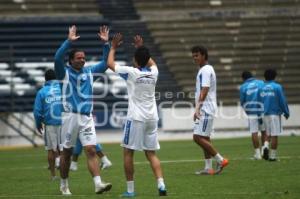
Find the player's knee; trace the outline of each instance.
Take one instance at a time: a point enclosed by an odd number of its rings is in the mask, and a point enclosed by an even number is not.
[[[85,150],[86,154],[88,157],[92,157],[96,156],[96,151],[95,146],[85,146]]]

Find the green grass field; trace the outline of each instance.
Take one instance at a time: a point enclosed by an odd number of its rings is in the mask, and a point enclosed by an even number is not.
[[[161,142],[161,149],[158,154],[161,159],[168,191],[168,198],[185,198],[190,199],[194,198],[213,199],[220,198],[224,199],[239,198],[258,198],[267,199],[284,198],[300,198],[300,137],[292,136],[294,137],[280,137],[279,142],[279,153],[280,161],[276,162],[269,162],[264,160],[256,161],[249,159],[252,157],[253,151],[251,147],[250,138],[214,140],[213,142],[220,152],[230,160],[230,165],[220,175],[210,176],[198,176],[194,175],[194,171],[204,166],[201,149],[191,141],[179,141]],[[59,191],[59,180],[55,181],[50,181],[48,169],[47,171],[46,153],[42,147],[36,149],[28,148],[5,150],[0,150],[0,198],[64,198]],[[84,155],[80,157],[79,166],[79,170],[75,172],[70,172],[70,189],[73,194],[70,198],[120,198],[120,194],[126,189],[122,163],[122,151],[119,144],[104,144],[103,146],[105,151],[113,163],[113,167],[103,171],[101,175],[103,180],[111,182],[114,185],[111,191],[102,195],[98,195],[94,194],[94,187],[92,179],[86,168],[85,158]],[[153,176],[150,168],[142,152],[137,152],[135,158],[135,184],[136,198],[157,198],[156,181]]]

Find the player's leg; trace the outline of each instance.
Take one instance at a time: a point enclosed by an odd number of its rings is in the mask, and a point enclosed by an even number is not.
[[[265,135],[266,133],[265,138],[264,145],[262,147],[262,156],[265,160],[269,160],[269,143],[270,139],[271,127],[272,125],[271,124],[272,122],[270,116],[265,116],[263,117],[263,121],[265,128]]]
[[[252,146],[253,144],[254,152],[254,159],[259,160],[261,159],[260,146],[259,141],[259,137],[258,135],[260,119],[257,115],[249,115],[248,117],[249,126],[249,130],[251,134]]]
[[[70,166],[70,170],[73,171],[77,171],[78,169],[78,159],[82,151],[82,147],[83,148],[79,138],[77,138],[75,147],[73,149],[72,156],[72,160]]]
[[[194,173],[197,175],[212,175],[214,174],[214,170],[212,166],[212,157],[210,153],[210,152],[207,151],[200,146],[202,145],[199,145],[195,139],[197,139],[198,138],[194,138],[194,141],[203,149],[204,157],[204,159],[205,165],[203,170],[199,170]],[[205,139],[209,142],[211,142],[209,137],[204,137],[204,139]]]
[[[96,151],[97,155],[100,159],[101,163],[100,162],[100,167],[102,170],[108,168],[112,166],[112,164],[111,162],[108,158],[103,152],[103,151],[102,147],[100,143],[97,143],[96,146]]]
[[[269,160],[272,161],[276,161],[277,159],[277,153],[278,141],[278,137],[281,133],[282,132],[281,117],[280,115],[272,115],[270,116],[271,120],[271,147]]]
[[[53,181],[56,177],[55,168],[55,154],[53,150],[48,150],[48,163],[51,176],[51,178]]]
[[[109,191],[112,187],[111,183],[106,183],[102,182],[100,175],[99,163],[98,158],[96,152],[96,133],[93,118],[90,116],[81,115],[79,136],[80,141],[84,148],[85,153],[87,157],[87,164],[89,171],[92,175],[95,187],[95,193],[97,194],[101,194],[104,192]]]
[[[127,191],[123,193],[123,196],[126,197],[131,197],[135,196],[134,181],[134,162],[133,164],[134,158],[134,150],[123,147],[123,162],[125,177],[126,177]]]
[[[146,157],[149,162],[154,175],[157,180],[157,185],[159,196],[165,196],[167,195],[167,191],[166,186],[164,182],[163,174],[161,166],[160,161],[156,154],[156,150],[160,150],[160,146],[158,141],[157,122],[158,121],[153,121],[149,120],[151,121],[145,121],[144,123],[140,123],[140,127],[137,128],[138,130],[143,136],[141,140],[142,148],[144,149]]]

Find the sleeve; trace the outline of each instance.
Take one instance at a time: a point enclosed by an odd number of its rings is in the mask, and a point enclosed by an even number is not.
[[[42,97],[41,92],[38,92],[36,98],[35,97],[34,108],[34,113],[33,111],[36,127],[38,129],[40,129],[42,127],[43,115],[43,108],[42,99],[43,101]]]
[[[206,69],[204,70],[203,70],[202,74],[201,83],[200,81],[201,87],[210,87],[211,79],[211,71],[207,69]]]
[[[91,66],[91,72],[94,73],[104,73],[107,69],[107,63],[108,55],[110,50],[110,46],[108,43],[103,45],[103,57],[102,62],[101,60],[98,64]]]
[[[280,107],[284,114],[284,116],[289,117],[290,113],[289,115],[289,110],[288,106],[284,93],[283,89],[280,85],[278,88],[279,103]]]
[[[244,106],[245,100],[244,89],[243,85],[241,85],[240,90],[240,101],[242,108]]]
[[[57,79],[62,80],[65,76],[65,60],[64,62],[65,55],[71,44],[71,42],[67,40],[60,46],[60,47],[56,52],[55,57],[55,61],[54,65],[55,71],[57,78]]]
[[[117,64],[116,64],[115,68],[115,72],[119,74],[124,80],[127,80],[129,76],[133,76],[134,74],[134,70],[136,70],[132,67],[126,66],[121,66]]]

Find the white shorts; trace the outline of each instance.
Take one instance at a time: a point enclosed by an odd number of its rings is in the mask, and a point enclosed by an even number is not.
[[[62,132],[64,140],[63,141],[63,147],[66,148],[71,148],[75,146],[77,138],[78,136],[83,146],[92,145],[96,145],[96,134],[94,122],[93,117],[76,113],[69,113],[64,112],[62,115]]]
[[[194,130],[194,134],[206,137],[210,137],[214,130],[213,129],[213,124],[214,118],[213,116],[208,114],[203,111],[201,111],[201,115],[200,118],[195,121]]]
[[[59,125],[45,125],[45,131],[44,135],[45,149],[47,150],[51,150],[55,151],[60,150],[62,149],[61,142],[61,126]]]
[[[248,117],[248,121],[249,129],[250,133],[256,133],[260,131],[265,131],[265,126],[263,120],[264,119],[257,116],[255,116],[249,115]]]
[[[276,136],[280,135],[282,131],[281,116],[279,115],[266,115],[268,116],[264,116],[263,120],[266,128],[266,131],[267,135]]]
[[[134,120],[126,120],[125,127],[124,125],[123,139],[121,145],[121,146],[129,149],[142,151],[145,150],[150,150],[152,151],[161,149],[158,140],[157,125],[157,121],[155,120],[143,121],[145,122]]]

